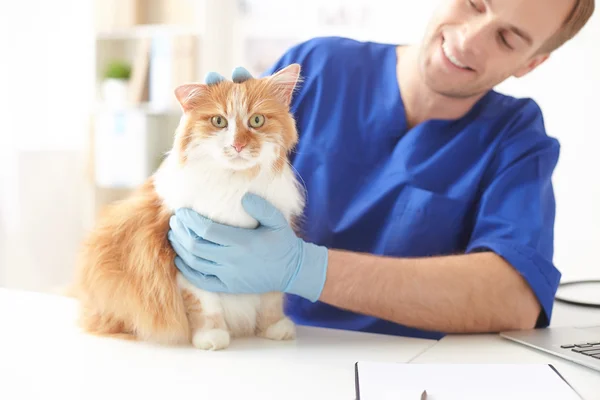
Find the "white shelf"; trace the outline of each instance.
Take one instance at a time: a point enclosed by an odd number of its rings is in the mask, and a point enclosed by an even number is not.
[[[306,27],[296,26],[293,24],[281,24],[253,23],[250,21],[243,21],[241,30],[244,40],[252,39],[283,40],[291,39],[300,41],[316,37],[328,37],[333,36],[355,38],[361,40],[370,40],[386,42],[393,42],[397,37],[394,33],[393,29],[382,27],[379,30],[369,26],[359,27],[317,25],[306,29]]]
[[[175,115],[182,114],[181,110],[177,108],[173,108],[155,107],[150,103],[146,103],[131,105],[125,105],[117,107],[112,107],[108,105],[101,102],[98,102],[95,106],[94,111],[95,113],[112,112],[123,112],[134,111],[141,112],[148,115]]]
[[[196,27],[190,26],[190,27],[178,25],[157,24],[155,25],[140,25],[127,28],[119,28],[112,30],[100,31],[96,33],[96,38],[99,40],[126,40],[150,37],[160,35],[168,35],[172,36],[181,35],[195,35],[199,36],[203,34],[203,30]]]

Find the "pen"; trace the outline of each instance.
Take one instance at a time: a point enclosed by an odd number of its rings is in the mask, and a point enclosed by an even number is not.
[[[427,394],[426,390],[424,390],[421,395],[421,396],[420,400],[426,400],[427,398]]]

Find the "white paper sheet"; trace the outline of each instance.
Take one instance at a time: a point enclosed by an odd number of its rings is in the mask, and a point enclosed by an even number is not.
[[[427,400],[465,400],[469,399],[488,400],[533,400],[537,399],[552,400],[582,400],[577,394],[548,364],[415,364],[358,362],[358,371],[360,400],[419,400],[423,390],[427,390]]]

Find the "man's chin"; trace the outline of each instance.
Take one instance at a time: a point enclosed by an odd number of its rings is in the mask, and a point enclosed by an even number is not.
[[[450,98],[464,99],[479,96],[489,90],[489,88],[484,88],[482,84],[478,83],[474,80],[469,80],[465,79],[459,83],[456,78],[446,75],[442,72],[436,69],[435,65],[429,62],[421,63],[420,74],[423,82],[431,92],[436,93],[442,96]]]
[[[466,99],[475,97],[479,97],[491,89],[489,88],[485,88],[480,85],[471,85],[466,82],[459,86],[454,83],[449,84],[441,79],[432,77],[425,77],[425,83],[431,91],[445,97],[459,99]]]

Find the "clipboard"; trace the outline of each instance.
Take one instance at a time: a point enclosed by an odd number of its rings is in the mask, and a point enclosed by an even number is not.
[[[584,400],[552,364],[423,364],[389,363],[364,361],[355,363],[355,384],[356,400],[420,400],[423,390],[427,392],[426,400],[501,400],[534,400],[539,398],[546,400]]]

